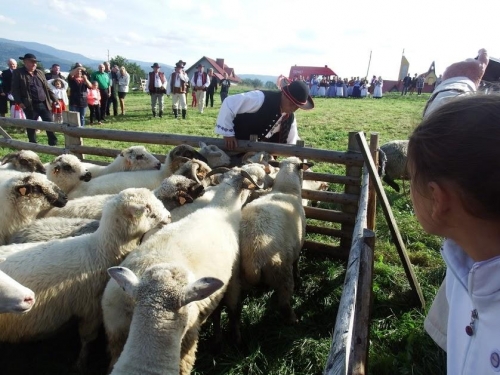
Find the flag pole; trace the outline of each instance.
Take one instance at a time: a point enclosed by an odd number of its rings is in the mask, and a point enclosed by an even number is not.
[[[366,75],[365,79],[368,79],[368,77],[371,61],[372,55],[372,51],[371,49],[370,54],[369,61]]]

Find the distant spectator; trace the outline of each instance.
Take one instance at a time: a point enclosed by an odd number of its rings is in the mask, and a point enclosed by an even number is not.
[[[383,84],[383,80],[381,76],[379,76],[375,81],[375,86],[373,94],[374,99],[375,98],[382,98],[383,94],[382,92]]]
[[[214,94],[217,90],[218,86],[218,82],[216,76],[215,78],[214,72],[212,68],[208,68],[208,76],[210,80],[210,84],[207,88],[206,95],[205,107],[209,108],[208,107],[208,103],[210,99],[210,107],[213,108],[214,100]]]
[[[118,83],[117,79],[118,71],[118,65],[114,65],[111,69],[110,67],[110,63],[106,61],[103,63],[104,67],[104,71],[109,75],[110,83],[110,87],[109,96],[107,100],[106,108],[106,116],[110,116],[110,111],[111,103],[113,106],[113,115],[117,117],[118,111],[118,103],[117,99]],[[102,107],[101,110],[102,112]]]
[[[125,109],[124,100],[126,95],[129,90],[130,79],[130,75],[129,74],[124,66],[122,66],[119,71],[117,75],[118,89],[118,96],[120,104],[121,114],[122,115],[126,114],[125,113]]]
[[[101,116],[101,121],[105,121],[108,105],[108,101],[110,97],[111,93],[111,79],[109,74],[105,70],[105,64],[98,64],[98,71],[92,73],[90,81],[97,81],[99,87],[101,98],[100,106]]]
[[[154,70],[148,73],[148,78],[146,84],[145,92],[149,93],[151,97],[151,105],[153,117],[159,116],[161,119],[163,115],[164,105],[164,96],[167,92],[167,85],[168,83],[164,73],[160,71],[161,66],[156,62],[150,67]],[[156,109],[158,105],[158,113]]]
[[[412,95],[415,91],[417,83],[417,78],[418,74],[416,72],[415,74],[411,81],[409,89],[410,95]]]
[[[410,76],[410,73],[408,73],[407,76],[404,77],[402,81],[403,83],[403,88],[401,94],[402,95],[407,95],[408,90],[410,86],[412,80]]]
[[[229,89],[231,85],[231,83],[229,79],[228,78],[228,73],[226,72],[224,72],[224,78],[220,83],[220,92],[221,102],[224,102],[225,99],[228,95]]]
[[[424,87],[425,82],[425,78],[424,75],[420,75],[417,79],[416,85],[417,91],[417,95],[421,95],[422,91]]]
[[[204,67],[202,64],[198,64],[197,69],[193,76],[191,80],[191,84],[193,88],[196,93],[199,113],[203,113],[205,102],[206,91],[210,83],[210,78],[204,71]]]
[[[98,82],[94,81],[91,88],[87,89],[87,99],[88,105],[90,112],[90,125],[93,125],[95,121],[100,125],[101,124],[100,115],[100,91],[98,86]]]
[[[58,99],[58,105],[53,104],[52,110],[53,116],[53,121],[56,123],[63,123],[62,112],[67,110],[69,103],[67,92],[68,84],[65,80],[58,78],[48,80],[49,87]]]
[[[170,83],[167,87],[167,95],[172,94],[172,107],[175,118],[180,119],[179,114],[182,114],[182,118],[185,119],[187,112],[187,93],[188,89],[189,79],[188,75],[184,72],[184,67],[186,63],[180,60],[175,64],[175,69],[170,78]]]
[[[37,69],[37,65],[38,61],[35,55],[28,53],[23,57],[18,58],[23,60],[24,66],[13,71],[12,79],[12,85],[11,89],[15,104],[19,105],[24,112],[27,119],[36,120],[41,117],[42,121],[49,122],[53,120],[50,109],[54,103],[58,103],[58,99],[50,89],[44,74],[42,71]],[[57,145],[57,138],[53,132],[47,130],[48,143],[51,147]],[[29,142],[33,143],[37,143],[35,129],[28,129],[27,132]]]
[[[60,72],[60,66],[57,64],[53,64],[50,70],[50,72],[45,74],[47,81],[58,78],[58,79],[62,79],[63,81],[67,81],[66,80],[62,74]]]
[[[86,71],[84,67],[80,64],[76,63],[74,68],[70,72],[68,76],[68,83],[70,91],[69,100],[69,105],[70,111],[78,112],[80,115],[80,125],[83,127],[85,124],[85,116],[87,105],[87,89],[92,87]]]
[[[13,98],[9,99],[9,95],[11,95],[11,91],[12,77],[13,72],[17,67],[17,61],[14,59],[9,59],[6,64],[10,67],[7,69],[2,71],[2,83],[0,86],[0,117],[4,117],[8,113],[9,109],[14,103]]]

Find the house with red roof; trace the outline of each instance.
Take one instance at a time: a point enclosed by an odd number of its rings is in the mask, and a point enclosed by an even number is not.
[[[306,66],[299,66],[295,65],[290,68],[289,79],[292,80],[301,76],[306,80],[310,80],[312,75],[319,76],[324,76],[329,77],[337,74],[331,69],[326,65],[324,67]]]
[[[224,73],[228,73],[228,79],[233,83],[240,83],[241,79],[235,74],[234,68],[231,68],[225,64],[224,58],[218,58],[214,60],[205,56],[197,61],[191,66],[185,70],[189,77],[191,79],[196,71],[199,64],[203,65],[205,69],[204,71],[207,72],[209,68],[213,68],[215,75],[220,82],[224,77]]]

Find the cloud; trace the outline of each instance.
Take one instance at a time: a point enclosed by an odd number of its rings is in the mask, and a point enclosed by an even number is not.
[[[42,28],[51,32],[60,32],[59,28],[57,26],[53,25],[44,24],[43,26],[42,24]]]
[[[6,24],[15,25],[17,23],[14,19],[1,15],[0,16],[0,23],[2,24]]]

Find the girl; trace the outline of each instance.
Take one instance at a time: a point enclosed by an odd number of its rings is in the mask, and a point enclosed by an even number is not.
[[[49,86],[52,92],[54,93],[58,100],[58,103],[55,103],[52,108],[53,120],[56,123],[63,123],[62,112],[67,110],[68,102],[69,104],[67,93],[68,84],[63,80],[59,78],[55,78],[57,79],[52,79],[48,81]]]
[[[92,82],[92,87],[87,90],[87,97],[88,105],[90,112],[90,125],[93,125],[95,119],[99,125],[101,124],[100,111],[100,103],[101,99],[100,92],[97,81]]]
[[[195,90],[192,90],[192,107],[195,108],[197,107],[197,103],[196,92]]]
[[[498,313],[500,309],[500,147],[500,95],[479,95],[457,98],[441,106],[424,119],[410,137],[408,148],[408,165],[412,182],[411,194],[416,216],[425,231],[446,238],[441,251],[447,266],[445,289],[447,306],[443,306],[442,315],[447,312],[447,374],[497,374],[500,370],[500,321]]]

